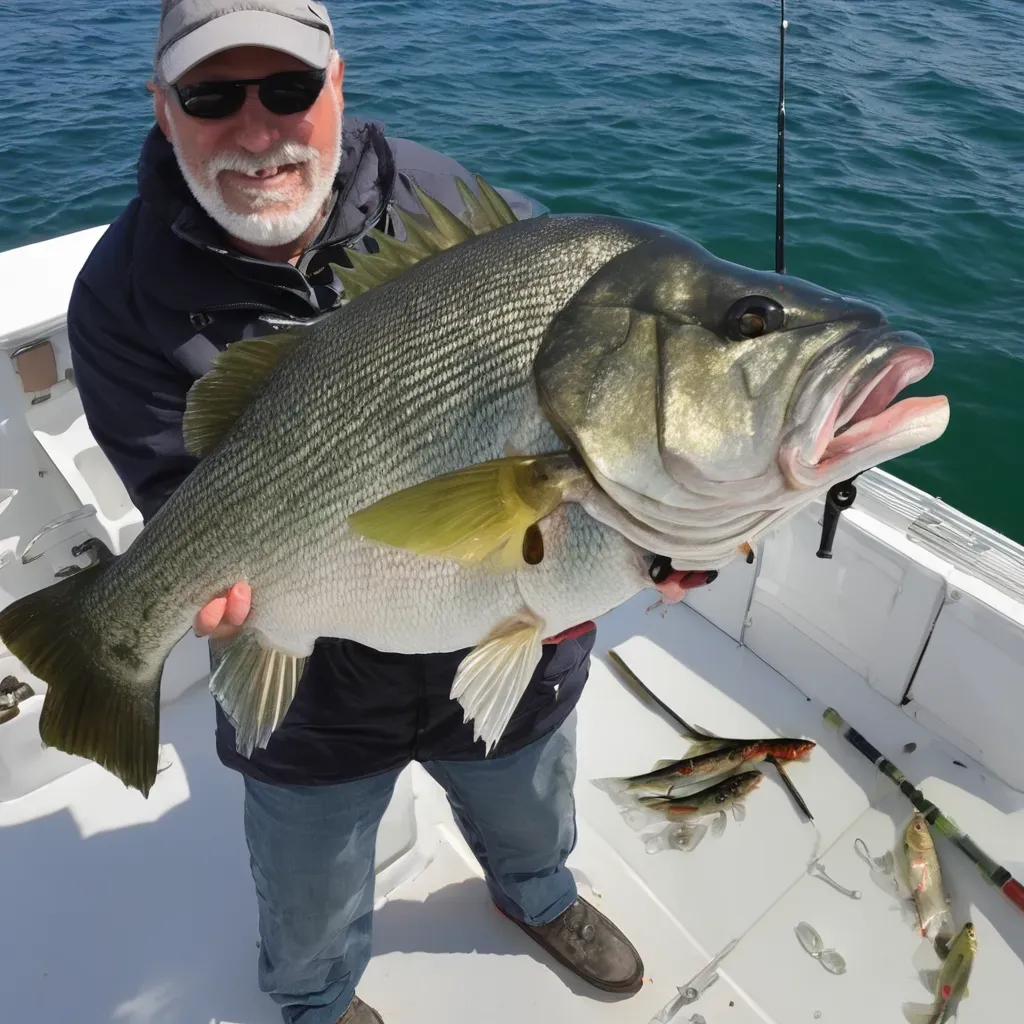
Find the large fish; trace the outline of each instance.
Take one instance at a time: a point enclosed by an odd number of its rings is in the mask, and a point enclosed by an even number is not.
[[[381,250],[341,272],[352,301],[309,327],[232,344],[189,392],[185,441],[203,459],[122,555],[12,603],[0,613],[0,638],[47,686],[39,733],[46,744],[92,759],[147,794],[157,767],[160,677],[165,658],[205,602],[240,579],[252,586],[252,614],[218,662],[210,687],[234,723],[243,754],[265,743],[285,713],[316,637],[336,635],[397,653],[473,649],[460,665],[452,691],[488,752],[500,737],[540,657],[542,640],[614,608],[651,584],[653,556],[670,556],[679,570],[719,568],[736,556],[737,546],[776,526],[838,481],[939,437],[948,420],[945,398],[891,399],[933,366],[924,340],[892,329],[878,310],[803,281],[730,264],[667,229],[607,216],[551,215],[519,222],[495,192],[479,181],[480,197],[464,189],[468,212],[461,220],[420,192],[426,214],[404,218],[405,241],[372,233]]]

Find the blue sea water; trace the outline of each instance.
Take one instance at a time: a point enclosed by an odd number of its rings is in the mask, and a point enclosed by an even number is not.
[[[885,467],[1024,542],[1024,3],[1019,0],[936,0],[913,4],[865,0],[791,0],[787,5],[787,270],[878,304],[898,326],[921,332],[936,350],[936,370],[908,394],[946,393],[951,401],[951,426],[940,441]],[[556,211],[603,211],[669,224],[726,258],[769,269],[773,266],[778,18],[777,0],[505,0],[499,4],[474,0],[328,0],[346,64],[346,108],[384,121],[389,129],[445,151],[495,183],[527,190]],[[0,250],[111,220],[133,193],[137,151],[151,122],[148,78],[159,0],[0,0]]]

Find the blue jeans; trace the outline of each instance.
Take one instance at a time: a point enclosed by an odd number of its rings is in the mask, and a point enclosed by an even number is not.
[[[370,957],[376,834],[400,770],[336,785],[316,786],[271,785],[245,777],[245,830],[258,903],[261,944],[258,968],[259,987],[280,1005],[286,1024],[333,1024],[346,1009]],[[424,767],[445,790],[458,826],[483,868],[493,900],[503,911],[531,925],[549,922],[574,902],[578,890],[565,862],[575,843],[575,711],[559,729],[512,754],[484,760],[424,762]]]

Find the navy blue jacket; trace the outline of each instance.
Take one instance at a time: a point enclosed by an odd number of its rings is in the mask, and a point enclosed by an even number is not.
[[[236,340],[265,334],[284,323],[309,322],[337,307],[339,291],[328,262],[345,263],[344,248],[364,249],[363,238],[371,226],[393,233],[392,207],[420,211],[411,189],[412,181],[457,212],[462,208],[455,181],[460,176],[475,190],[473,178],[459,163],[409,140],[387,137],[381,125],[346,116],[334,207],[324,227],[295,265],[261,260],[239,253],[193,198],[179,170],[173,150],[156,125],[147,136],[138,162],[137,194],[99,240],[79,274],[70,302],[67,321],[76,381],[90,429],[147,522],[197,463],[184,449],[181,426],[188,388],[211,367],[214,355]],[[298,784],[331,784],[402,766],[410,760],[481,758],[485,750],[448,694],[463,651],[411,656],[378,651],[347,640],[320,638],[308,662],[294,702],[266,748],[245,759],[235,751],[233,727],[218,706],[216,710],[216,746],[222,762],[262,781]],[[546,646],[539,668],[492,757],[514,750],[556,728],[576,704],[587,676],[594,632]],[[543,211],[524,196],[501,189],[520,218]]]

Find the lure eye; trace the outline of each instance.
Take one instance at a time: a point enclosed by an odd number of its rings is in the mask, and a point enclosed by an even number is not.
[[[779,329],[785,321],[785,312],[782,306],[768,297],[755,295],[742,298],[733,303],[725,315],[725,336],[731,340],[740,341],[755,338]]]

